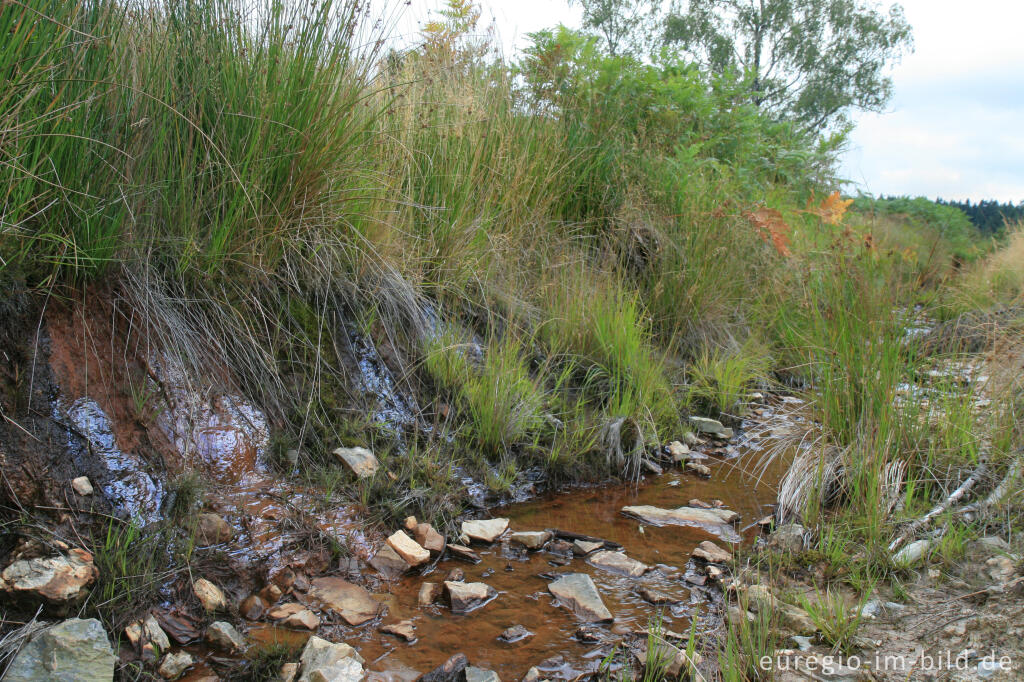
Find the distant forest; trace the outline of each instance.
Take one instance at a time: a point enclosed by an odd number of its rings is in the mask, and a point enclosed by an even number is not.
[[[912,199],[908,197],[888,196],[880,197],[874,201],[859,199],[858,204],[865,208],[869,206],[883,213],[906,213],[912,215],[918,214],[929,204],[959,209],[976,228],[986,236],[992,236],[1000,233],[1007,222],[1013,223],[1024,220],[1024,200],[1017,204],[1000,202],[995,200],[983,200],[979,202],[963,201],[951,201],[940,198],[933,201],[921,198]]]

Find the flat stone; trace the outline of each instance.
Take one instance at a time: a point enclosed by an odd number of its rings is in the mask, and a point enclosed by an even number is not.
[[[414,642],[417,638],[415,632],[415,626],[411,620],[405,620],[395,623],[384,624],[380,627],[380,631],[384,633],[394,635],[408,642]]]
[[[681,507],[674,509],[667,509],[646,505],[623,507],[621,511],[625,515],[634,517],[655,526],[670,525],[690,526],[701,528],[719,536],[723,540],[729,542],[740,542],[740,535],[730,524],[739,519],[739,515],[733,511],[725,509],[703,509],[691,507]]]
[[[423,676],[421,682],[458,682],[464,680],[465,676],[464,672],[468,665],[468,658],[463,654],[459,653],[452,656],[444,663]]]
[[[445,538],[433,528],[431,524],[425,523],[420,523],[416,526],[415,533],[415,539],[418,544],[432,553],[438,554],[444,551],[446,543]]]
[[[471,540],[489,543],[493,542],[509,528],[509,519],[505,518],[496,518],[498,519],[475,520],[463,522],[461,526],[462,533]]]
[[[363,447],[345,448],[341,447],[333,451],[333,454],[350,468],[357,477],[361,479],[371,477],[375,474],[379,467],[379,461],[371,451]]]
[[[336,577],[322,577],[313,580],[310,595],[335,612],[350,625],[355,626],[361,625],[375,618],[379,613],[381,606],[371,595],[368,591],[363,588]]]
[[[471,548],[459,544],[449,543],[447,546],[447,551],[455,558],[475,564],[481,561],[480,557]]]
[[[95,582],[99,575],[91,554],[81,549],[70,549],[66,555],[15,561],[0,573],[0,590],[13,599],[43,600],[53,605],[66,605],[82,599],[87,595],[89,587]]]
[[[680,603],[682,599],[645,586],[638,589],[639,595],[652,604],[659,605]]]
[[[353,679],[357,681],[361,679],[363,659],[355,649],[347,644],[330,642],[314,635],[309,638],[300,657],[300,663],[301,675],[298,682],[312,682],[319,679],[334,679],[325,675],[329,671],[339,667],[339,680],[346,680]],[[349,661],[359,665],[359,677],[351,678],[354,670]],[[322,672],[319,678],[314,676],[317,671]]]
[[[496,590],[482,582],[470,583],[446,581],[443,585],[449,597],[452,613],[467,613],[481,607],[493,599],[497,594]]]
[[[430,561],[430,552],[425,549],[417,543],[403,531],[399,530],[387,538],[387,543],[405,562],[414,567],[421,565]]]
[[[194,660],[191,655],[185,652],[176,652],[165,655],[158,669],[158,673],[165,679],[172,680],[176,679],[182,675],[186,670],[194,664]]]
[[[472,666],[468,666],[465,670],[465,676],[466,682],[501,682],[499,676],[493,671]]]
[[[439,583],[423,583],[420,587],[418,595],[418,602],[419,606],[428,606],[434,603],[443,593],[443,586]]]
[[[692,551],[692,556],[710,563],[729,563],[732,559],[732,553],[709,541],[703,541]]]
[[[202,513],[198,515],[195,532],[195,538],[200,545],[205,546],[220,544],[228,542],[232,539],[234,532],[232,527],[220,516],[214,513]]]
[[[642,467],[649,473],[656,475],[661,475],[664,473],[662,467],[656,463],[648,459],[645,458],[641,460]]]
[[[734,434],[732,429],[724,426],[720,421],[704,417],[692,416],[689,419],[690,424],[700,433],[705,433],[725,438],[732,438]]]
[[[8,667],[4,680],[8,682],[75,682],[82,680],[104,682],[113,681],[115,657],[107,635],[101,623],[94,619],[70,619],[36,632],[21,648]]]
[[[243,636],[229,623],[222,621],[217,621],[208,626],[205,637],[206,641],[215,647],[223,651],[230,653],[243,652],[246,648],[246,642]]]
[[[573,543],[573,553],[581,556],[585,556],[603,548],[604,544],[600,542],[594,542],[576,539]]]
[[[203,607],[206,611],[212,612],[226,609],[226,599],[222,590],[211,582],[204,578],[199,578],[193,585],[193,591]]]
[[[504,630],[499,638],[503,641],[510,643],[512,643],[526,639],[535,635],[530,631],[522,625],[515,625]]]
[[[378,551],[372,559],[368,563],[376,570],[387,580],[396,580],[409,571],[412,567],[389,545],[385,544]]]
[[[551,533],[547,531],[522,531],[510,533],[509,541],[522,546],[529,550],[535,551],[541,549],[552,537]]]
[[[281,621],[282,625],[298,629],[313,630],[318,629],[321,623],[321,619],[309,609],[303,609],[288,616]]]
[[[548,585],[548,589],[561,605],[573,612],[576,617],[587,622],[604,622],[613,620],[613,616],[604,604],[596,587],[589,575],[576,573],[564,575]]]
[[[267,613],[267,617],[273,620],[280,620],[300,612],[305,609],[304,605],[294,602],[290,602],[271,608]]]
[[[74,492],[81,496],[88,496],[93,494],[93,487],[88,477],[84,476],[80,476],[72,480],[71,485]]]
[[[640,577],[650,570],[650,566],[629,557],[622,552],[603,550],[590,554],[587,560],[590,564],[610,572],[631,577]]]

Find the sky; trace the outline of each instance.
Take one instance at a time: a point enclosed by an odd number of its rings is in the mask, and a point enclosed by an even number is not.
[[[889,194],[978,200],[987,198],[1016,202],[1024,201],[1024,41],[1020,35],[1024,22],[1024,3],[1016,0],[902,0],[906,16],[914,31],[915,51],[893,67],[894,96],[885,113],[862,113],[855,116],[856,126],[841,162],[840,175],[849,181],[846,190],[885,195]],[[560,23],[579,26],[579,8],[570,8],[566,0],[481,0],[484,24],[493,22],[507,54],[526,45],[525,34]],[[413,26],[438,0],[414,0],[403,24]]]

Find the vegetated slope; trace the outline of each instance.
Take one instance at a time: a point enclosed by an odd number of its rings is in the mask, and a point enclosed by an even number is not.
[[[425,31],[421,45],[403,52],[388,51],[356,4],[328,1],[300,9],[274,0],[250,16],[229,0],[156,4],[37,1],[3,8],[1,65],[11,85],[0,95],[3,204],[2,277],[36,313],[50,300],[72,308],[105,305],[145,339],[136,346],[174,358],[197,385],[213,382],[248,397],[266,411],[274,438],[269,456],[285,473],[336,482],[340,471],[330,452],[339,445],[367,445],[390,458],[390,475],[338,492],[391,514],[451,518],[463,508],[460,478],[466,471],[501,494],[529,472],[553,480],[595,480],[624,473],[606,428],[617,423],[652,444],[679,434],[687,410],[729,417],[744,390],[776,380],[825,386],[824,425],[844,445],[866,432],[911,361],[890,342],[902,331],[892,312],[944,279],[959,245],[886,230],[845,215],[847,203],[831,192],[835,139],[817,140],[760,114],[737,84],[676,61],[655,65],[600,54],[592,40],[564,29],[538,34],[526,56],[512,64],[501,61],[477,35],[474,13],[453,14]],[[380,394],[377,373],[401,406],[377,404]],[[32,371],[27,361],[12,360],[11,377]],[[19,419],[14,393],[4,411]],[[886,342],[880,369],[876,338]]]

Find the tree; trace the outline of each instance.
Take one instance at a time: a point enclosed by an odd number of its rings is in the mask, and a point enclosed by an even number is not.
[[[569,0],[570,6],[579,5],[583,11],[582,24],[584,29],[598,37],[609,54],[616,56],[626,53],[642,53],[648,50],[658,37],[657,18],[662,5],[661,0]]]
[[[912,48],[911,29],[899,4],[883,11],[860,0],[683,0],[686,4],[674,6],[665,20],[665,41],[679,46],[705,67],[715,72],[733,71],[747,81],[753,102],[776,117],[793,120],[811,132],[846,126],[850,109],[880,111],[892,96],[892,82],[886,68]]]

